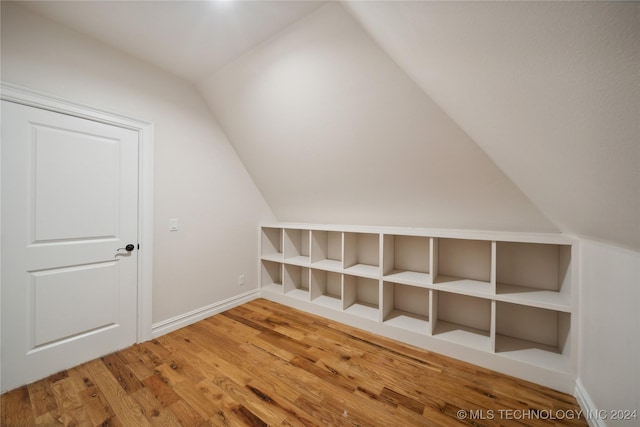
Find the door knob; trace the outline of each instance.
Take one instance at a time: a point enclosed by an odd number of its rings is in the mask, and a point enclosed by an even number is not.
[[[128,252],[134,251],[135,247],[133,244],[128,244],[123,248],[118,248],[117,251],[124,250],[126,250]]]

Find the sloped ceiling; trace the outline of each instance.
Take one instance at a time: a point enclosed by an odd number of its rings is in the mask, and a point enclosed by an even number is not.
[[[209,75],[222,66],[289,25],[322,5],[324,1],[206,1],[202,0],[144,1],[28,1],[21,2],[24,6],[47,17],[139,58],[152,63],[193,83]]]
[[[595,238],[640,250],[640,185],[639,2],[348,2],[337,3],[312,2],[24,2],[31,9],[187,79],[199,87],[270,205],[282,220],[364,223],[567,232]]]
[[[524,193],[564,232],[588,236],[640,250],[640,2],[346,2],[346,7],[390,56],[489,156]]]
[[[533,231],[553,231],[557,230],[476,145],[379,47],[338,3],[329,3],[282,32],[273,40],[256,48],[203,81],[199,86],[216,117],[228,134],[240,156],[278,218],[287,221]]]

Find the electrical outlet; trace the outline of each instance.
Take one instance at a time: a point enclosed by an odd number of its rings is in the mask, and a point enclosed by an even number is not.
[[[245,279],[245,275],[239,275],[238,278],[238,284],[241,286],[245,285],[246,283]]]

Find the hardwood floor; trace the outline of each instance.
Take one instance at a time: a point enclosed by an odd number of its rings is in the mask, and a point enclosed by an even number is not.
[[[577,419],[579,407],[571,396],[377,336],[264,300],[259,299],[148,342],[125,349],[4,394],[1,399],[1,426],[65,425],[72,426],[262,426],[266,425],[303,426],[437,426],[558,425],[587,426],[584,418]]]

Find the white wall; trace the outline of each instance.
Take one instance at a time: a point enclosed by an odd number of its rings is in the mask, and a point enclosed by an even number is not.
[[[584,239],[581,243],[580,336],[580,345],[579,380],[595,405],[597,410],[638,410],[638,419],[626,423],[607,420],[607,425],[620,425],[637,426],[640,418],[640,253]]]
[[[559,1],[535,2],[349,1],[344,4],[378,43],[416,82],[490,157],[499,167],[561,231],[585,236],[640,250],[640,128],[640,85],[638,80],[640,59],[640,2]]]
[[[155,123],[155,204],[153,310],[154,323],[218,302],[257,287],[257,225],[262,220],[272,220],[273,216],[223,132],[194,88],[183,81],[131,57],[38,16],[15,4],[2,2],[2,80]],[[169,218],[179,218],[181,231],[169,232]],[[246,274],[247,286],[238,287],[238,274]]]
[[[275,214],[283,221],[537,231],[558,231],[555,227],[495,165],[485,154],[378,46],[338,2],[331,2],[202,81],[199,87]]]

